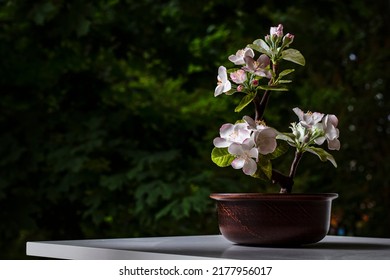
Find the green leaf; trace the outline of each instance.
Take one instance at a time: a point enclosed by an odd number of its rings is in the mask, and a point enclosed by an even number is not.
[[[254,50],[261,52],[261,50],[260,46],[253,44],[249,44],[246,46]]]
[[[232,89],[226,92],[224,93],[229,96],[232,95],[237,92],[235,89]]]
[[[305,64],[305,59],[301,53],[297,50],[295,49],[287,49],[282,52],[282,59],[304,66]]]
[[[265,41],[261,39],[258,39],[254,41],[253,44],[247,45],[250,47],[256,50],[269,56],[271,56],[272,53],[271,50],[268,45]]]
[[[261,156],[260,156],[259,160],[258,165],[260,165],[261,169],[267,177],[269,179],[271,179],[272,175],[272,165],[270,160],[265,157]]]
[[[279,84],[283,84],[290,83],[293,81],[291,80],[278,80],[277,83]]]
[[[310,148],[306,148],[305,150],[316,155],[320,158],[320,160],[324,162],[328,160],[335,166],[333,167],[337,167],[337,164],[333,156],[324,150],[324,149],[316,147],[308,147]]]
[[[228,152],[228,148],[219,148],[215,147],[212,151],[211,156],[212,161],[217,165],[220,167],[226,167],[230,165],[231,163],[235,158],[235,157]]]
[[[277,135],[276,138],[277,139],[285,141],[288,143],[294,144],[295,143],[294,138],[295,140],[295,137],[293,133],[281,133]]]
[[[252,175],[252,177],[268,181],[271,179],[272,175],[272,165],[270,160],[265,156],[260,156],[259,159],[258,164],[257,162],[258,167],[255,173],[255,174]]]
[[[279,73],[278,78],[284,77],[285,76],[295,71],[295,69],[286,69]]]
[[[271,86],[265,85],[261,85],[258,87],[264,90],[279,91],[288,91],[288,88],[284,86],[278,85]]]
[[[270,153],[271,154],[266,155],[268,159],[270,159],[271,160],[279,157],[287,152],[289,148],[289,145],[284,141],[277,141],[277,146],[274,152]]]
[[[263,172],[261,168],[257,168],[256,172],[252,175],[252,177],[268,182],[269,180],[269,179],[265,173]]]
[[[253,94],[254,93],[250,93],[248,94],[242,98],[242,99],[238,105],[235,109],[235,112],[239,112],[244,108],[250,103],[252,102],[256,95],[255,93]]]

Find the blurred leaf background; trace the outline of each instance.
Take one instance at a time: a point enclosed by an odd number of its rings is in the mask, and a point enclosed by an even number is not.
[[[5,259],[24,259],[26,241],[41,240],[211,234],[218,234],[214,204],[207,196],[212,192],[247,192],[278,191],[277,187],[266,186],[236,170],[216,167],[210,160],[213,138],[217,136],[221,123],[238,120],[243,115],[232,113],[240,97],[213,97],[218,66],[229,63],[226,57],[269,32],[269,27],[282,23],[286,31],[295,34],[293,46],[304,54],[307,64],[295,71],[292,91],[272,94],[267,113],[268,122],[284,132],[295,118],[291,108],[298,106],[302,109],[336,114],[340,121],[342,149],[334,155],[339,165],[337,169],[311,155],[305,156],[297,173],[295,192],[337,192],[341,196],[334,201],[333,234],[390,237],[389,141],[390,129],[390,112],[388,91],[389,69],[389,0],[372,1],[300,0],[294,1],[164,0],[39,0],[35,1],[1,0],[0,8],[0,258]],[[290,162],[278,162],[279,169],[286,170]]]

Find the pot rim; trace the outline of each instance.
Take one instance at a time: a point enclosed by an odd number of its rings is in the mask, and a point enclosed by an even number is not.
[[[256,201],[274,200],[295,201],[314,201],[312,200],[321,201],[326,201],[336,199],[339,195],[336,193],[292,193],[288,194],[278,193],[212,193],[209,198],[219,201],[234,201],[241,200],[245,201],[249,200]]]

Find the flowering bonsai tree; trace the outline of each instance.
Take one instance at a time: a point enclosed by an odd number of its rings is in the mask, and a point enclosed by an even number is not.
[[[218,83],[214,93],[216,97],[222,94],[230,95],[237,93],[244,95],[234,112],[239,112],[249,104],[254,104],[255,113],[253,118],[249,116],[245,116],[234,124],[223,124],[220,129],[220,136],[214,139],[214,148],[211,155],[212,161],[221,167],[231,166],[235,169],[241,169],[247,175],[275,183],[280,184],[280,193],[291,193],[297,168],[301,158],[305,152],[317,155],[321,161],[330,161],[336,168],[337,165],[332,155],[319,146],[326,142],[329,150],[340,150],[338,123],[336,115],[313,112],[304,112],[298,108],[292,108],[299,120],[290,124],[291,132],[281,132],[267,125],[264,120],[264,115],[270,96],[276,91],[288,91],[287,85],[293,81],[286,77],[296,69],[285,69],[280,72],[280,66],[283,61],[289,61],[302,66],[305,66],[305,59],[299,51],[290,47],[295,37],[291,33],[283,34],[283,27],[280,23],[277,27],[270,27],[270,34],[263,39],[258,39],[243,49],[239,50],[228,58],[235,66],[229,69],[223,66],[219,66],[217,79]],[[272,160],[286,153],[290,146],[295,147],[295,155],[288,174],[284,174],[272,168]]]

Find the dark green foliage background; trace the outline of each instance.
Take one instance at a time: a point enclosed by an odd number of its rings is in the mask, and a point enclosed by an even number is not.
[[[295,34],[294,46],[306,56],[307,66],[296,71],[291,92],[273,94],[267,113],[267,121],[284,132],[295,118],[290,108],[298,106],[302,109],[336,114],[340,121],[342,151],[333,153],[340,167],[334,169],[330,163],[322,163],[312,155],[305,156],[298,171],[295,192],[338,192],[341,197],[334,202],[334,212],[349,235],[390,237],[389,141],[390,117],[388,90],[389,70],[389,1],[339,1],[335,0],[259,1],[102,0],[92,1],[70,0],[42,0],[36,1],[10,0],[0,3],[0,258],[25,258],[25,241],[32,240],[103,238],[200,234],[214,234],[218,232],[213,202],[207,196],[212,192],[278,191],[277,187],[264,185],[231,168],[218,168],[209,160],[213,141],[222,122],[233,122],[242,116],[232,112],[240,97],[213,97],[218,65],[227,64],[227,56],[270,31],[268,27],[283,23],[286,32]],[[278,168],[287,170],[289,162],[280,162]]]

